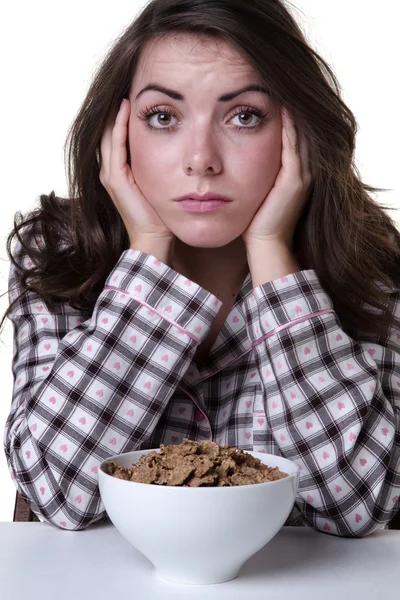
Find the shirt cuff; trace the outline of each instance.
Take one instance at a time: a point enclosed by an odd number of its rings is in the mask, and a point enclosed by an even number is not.
[[[122,254],[118,262],[106,281],[104,290],[119,292],[118,300],[128,300],[133,298],[171,323],[175,324],[186,331],[199,341],[206,337],[212,324],[222,305],[221,301],[215,296],[201,287],[196,283],[183,276],[155,257],[137,250],[126,250]]]
[[[334,312],[333,303],[321,285],[315,270],[304,270],[263,284],[254,289],[252,293],[245,299],[245,311],[248,315],[248,328],[249,334],[253,341],[265,336],[272,335],[278,330],[319,315]]]

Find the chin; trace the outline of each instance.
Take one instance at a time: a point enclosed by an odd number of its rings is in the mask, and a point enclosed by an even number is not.
[[[184,232],[176,232],[175,235],[181,242],[191,247],[198,248],[221,248],[233,242],[238,236],[233,233],[216,234],[209,231],[207,232],[196,233],[195,231],[186,231]]]

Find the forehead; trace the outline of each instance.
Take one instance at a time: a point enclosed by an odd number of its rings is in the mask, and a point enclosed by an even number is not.
[[[190,77],[195,71],[198,76],[211,76],[215,78],[227,78],[235,80],[242,80],[251,77],[253,81],[261,81],[257,72],[245,56],[234,46],[222,40],[191,35],[181,36],[183,35],[153,40],[147,44],[142,51],[134,79],[138,86],[149,80],[162,77],[173,73],[175,77],[184,78],[186,74]]]

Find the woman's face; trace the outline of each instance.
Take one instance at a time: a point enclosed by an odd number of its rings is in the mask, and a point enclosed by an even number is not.
[[[226,101],[220,101],[219,98],[252,85],[261,85],[261,80],[256,71],[229,44],[219,41],[208,41],[206,45],[193,38],[171,38],[147,45],[142,54],[130,91],[131,112],[129,126],[129,142],[132,172],[141,191],[173,234],[187,245],[200,248],[217,248],[228,244],[240,236],[247,229],[253,217],[273,186],[281,166],[282,125],[280,112],[266,93],[258,91],[248,91]],[[214,211],[208,212],[189,212],[173,199],[191,193],[201,194],[211,192],[231,197],[233,201]],[[159,91],[145,91],[137,98],[138,94],[150,84],[173,90],[183,98],[177,99]],[[147,120],[142,117],[152,107],[157,107]]]

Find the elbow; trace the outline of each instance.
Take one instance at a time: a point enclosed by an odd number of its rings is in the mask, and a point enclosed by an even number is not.
[[[34,511],[37,516],[45,522],[60,529],[71,531],[82,531],[90,527],[91,525],[109,521],[108,517],[104,510],[102,513],[91,515],[81,515],[77,516],[75,510],[71,510],[70,511],[66,503],[55,515],[49,515],[45,508],[39,508]]]
[[[365,515],[362,520],[356,518],[352,519],[344,515],[335,515],[334,518],[327,513],[326,514],[316,513],[304,515],[306,525],[322,533],[339,537],[350,538],[363,538],[368,536],[377,531],[385,528],[386,523],[373,517],[366,518]]]

